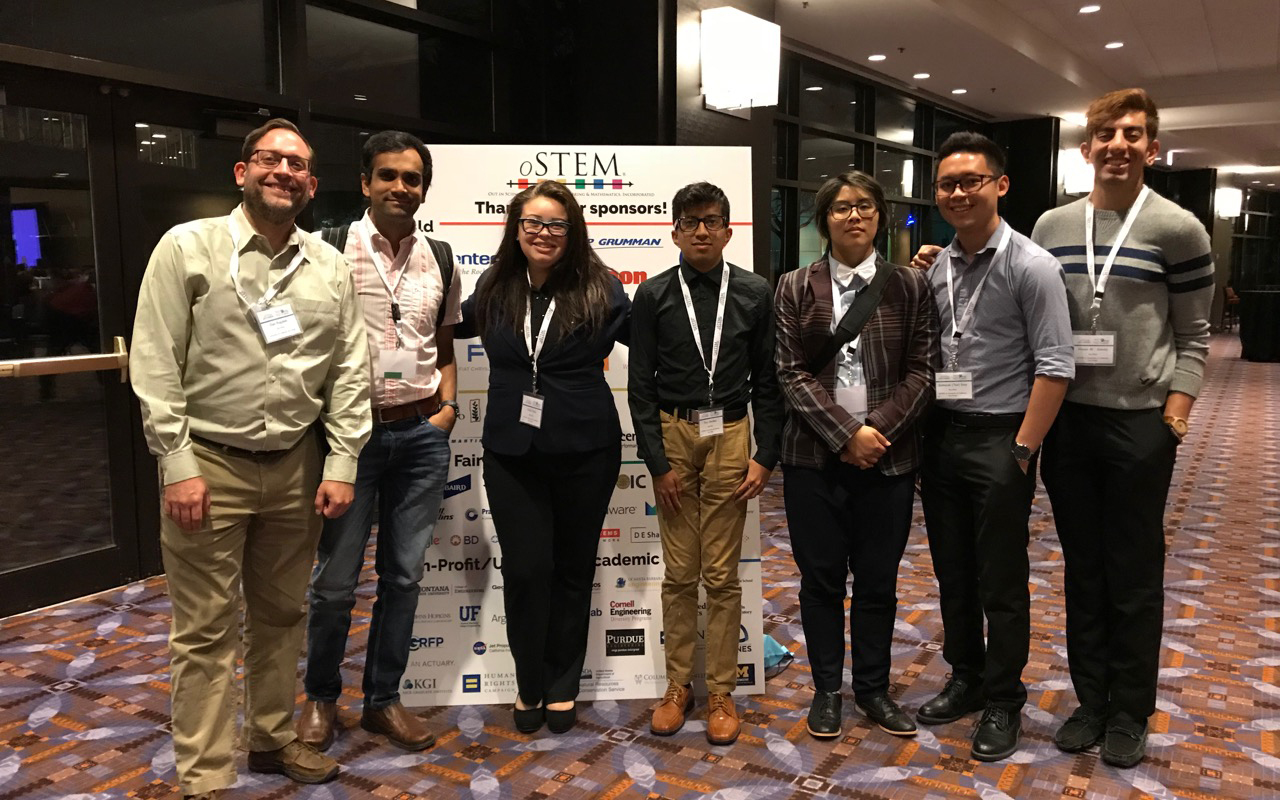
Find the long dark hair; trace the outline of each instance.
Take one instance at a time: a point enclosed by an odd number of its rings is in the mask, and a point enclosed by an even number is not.
[[[543,288],[555,298],[557,308],[552,328],[561,338],[568,331],[582,324],[590,333],[601,328],[610,305],[612,289],[609,271],[590,246],[582,209],[569,189],[556,181],[543,181],[516,194],[509,203],[502,241],[493,259],[488,278],[476,288],[476,314],[478,331],[483,335],[489,324],[501,322],[518,329],[523,323],[529,290],[527,259],[519,243],[519,221],[524,205],[534,197],[545,197],[559,202],[565,207],[569,226],[564,255],[551,271]]]

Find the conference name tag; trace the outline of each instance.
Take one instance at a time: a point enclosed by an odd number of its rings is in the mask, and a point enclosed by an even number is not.
[[[936,373],[936,398],[940,400],[973,400],[973,386],[972,373],[965,371],[941,371]]]
[[[380,349],[378,359],[379,369],[384,379],[410,380],[416,377],[417,371],[416,351],[400,349]]]
[[[866,416],[868,410],[867,387],[863,385],[855,385],[851,386],[840,386],[836,388],[836,403],[856,419],[861,420]]]
[[[1115,332],[1099,332],[1093,333],[1073,332],[1074,356],[1076,365],[1095,366],[1115,366],[1115,344],[1116,336]]]
[[[699,430],[699,437],[717,436],[723,434],[724,428],[724,407],[707,407],[696,411],[696,419]]]
[[[266,342],[273,343],[296,336],[302,333],[296,316],[289,303],[283,303],[279,305],[262,308],[255,308],[253,312]]]
[[[540,395],[530,392],[523,393],[520,417],[521,423],[540,429],[543,411],[544,398]]]

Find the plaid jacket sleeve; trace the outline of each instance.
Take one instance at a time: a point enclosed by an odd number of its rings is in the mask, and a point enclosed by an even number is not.
[[[924,271],[908,267],[897,267],[895,277],[903,292],[902,302],[882,304],[879,310],[882,328],[893,333],[902,345],[898,358],[890,360],[884,357],[890,352],[884,348],[867,348],[866,357],[876,363],[868,364],[868,371],[873,375],[888,377],[891,390],[868,416],[868,422],[893,443],[904,433],[910,433],[932,403],[935,392],[935,373],[940,361],[940,325],[938,311]]]

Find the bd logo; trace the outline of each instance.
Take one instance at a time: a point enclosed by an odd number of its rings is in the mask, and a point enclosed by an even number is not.
[[[453,546],[469,545],[479,543],[479,537],[473,534],[467,535],[460,535],[456,534],[451,537],[450,542]]]
[[[480,605],[461,605],[459,608],[459,622],[478,622],[479,618]]]

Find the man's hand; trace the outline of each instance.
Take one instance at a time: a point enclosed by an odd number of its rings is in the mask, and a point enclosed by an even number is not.
[[[866,469],[873,467],[891,444],[879,431],[869,425],[862,425],[849,441],[840,455],[841,461]]]
[[[681,483],[674,469],[671,469],[659,476],[654,476],[654,493],[656,502],[662,510],[668,513],[676,513],[681,509],[680,496],[682,489]]]
[[[772,471],[765,468],[752,459],[748,461],[748,468],[746,477],[733,496],[735,500],[749,500],[760,495],[768,481]]]
[[[921,246],[919,250],[910,262],[910,266],[921,269],[927,269],[932,265],[938,253],[943,249],[939,246],[926,244]]]
[[[337,518],[347,511],[354,499],[354,485],[346,482],[327,480],[320,482],[315,499],[315,508],[316,514],[331,519]]]
[[[436,414],[428,418],[428,421],[431,425],[447,432],[451,432],[456,424],[457,416],[452,406],[442,406]]]
[[[211,497],[206,483],[200,475],[164,486],[163,493],[163,506],[166,515],[177,523],[183,530],[192,531],[199,530],[208,518],[211,505]]]

